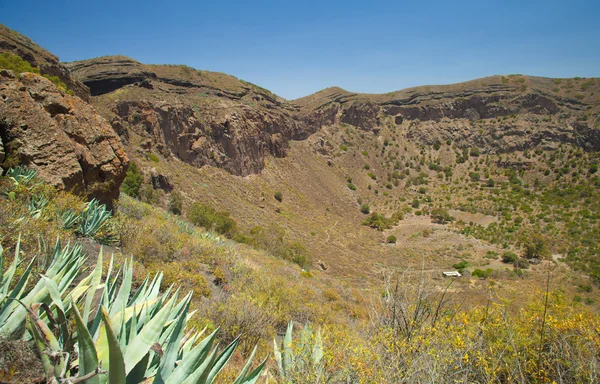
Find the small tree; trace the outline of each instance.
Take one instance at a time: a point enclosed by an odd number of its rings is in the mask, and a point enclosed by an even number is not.
[[[516,253],[509,251],[505,252],[504,252],[502,256],[502,262],[505,263],[513,263],[518,260],[518,256]]]
[[[128,195],[133,197],[138,198],[140,193],[140,189],[143,182],[143,177],[137,164],[132,161],[129,165],[126,175],[121,186],[122,191]]]
[[[389,244],[393,244],[397,242],[397,240],[396,236],[392,235],[391,235],[387,237],[386,242]]]
[[[436,208],[431,211],[431,216],[432,220],[436,223],[443,224],[454,221],[454,217],[451,216],[447,211],[447,210],[440,208]]]
[[[365,214],[369,214],[370,212],[370,208],[368,204],[364,203],[361,206],[360,211]]]
[[[542,235],[538,234],[534,234],[525,242],[524,247],[523,257],[527,259],[542,258],[549,255],[549,252],[546,245],[545,240]]]
[[[176,215],[180,215],[182,212],[182,197],[180,193],[176,191],[174,191],[170,194],[169,199],[169,212],[170,212]]]

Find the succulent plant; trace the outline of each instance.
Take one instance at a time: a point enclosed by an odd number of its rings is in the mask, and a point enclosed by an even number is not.
[[[86,258],[79,246],[61,248],[57,242],[50,265],[33,289],[26,291],[34,260],[30,262],[20,279],[13,285],[15,273],[21,261],[18,240],[13,263],[3,272],[2,248],[0,250],[0,334],[9,338],[31,337],[38,347],[48,382],[61,383],[85,382],[90,383],[211,383],[233,355],[240,339],[235,340],[219,353],[215,343],[217,330],[198,342],[205,331],[184,333],[186,323],[194,313],[189,313],[191,292],[181,298],[179,290],[171,287],[161,295],[162,273],[146,278],[136,291],[132,293],[133,259],[127,260],[119,271],[113,271],[114,261],[111,256],[107,273],[103,275],[103,258],[101,250],[94,270],[71,288],[71,284],[81,277],[83,264]],[[266,361],[250,372],[256,348],[234,384],[254,384],[264,368]],[[76,326],[74,331],[68,326],[73,320]],[[77,377],[70,377],[71,372],[77,372]]]

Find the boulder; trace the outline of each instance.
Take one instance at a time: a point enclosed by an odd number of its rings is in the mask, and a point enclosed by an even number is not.
[[[93,107],[78,97],[69,95],[56,88],[54,84],[44,77],[31,73],[23,73],[17,76],[10,71],[0,71],[0,135],[4,149],[5,157],[11,159],[11,163],[22,163],[34,168],[40,177],[55,187],[96,198],[109,205],[119,194],[119,187],[125,175],[128,159],[120,139],[111,126],[105,119],[98,115]],[[7,167],[14,164],[3,164]]]

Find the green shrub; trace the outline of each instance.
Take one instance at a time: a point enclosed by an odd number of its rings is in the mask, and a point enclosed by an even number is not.
[[[497,252],[492,251],[488,251],[485,255],[484,257],[488,259],[497,259],[499,255],[498,254]]]
[[[153,162],[158,163],[160,160],[158,156],[152,152],[148,152],[146,155],[147,159]]]
[[[516,253],[509,251],[502,253],[502,262],[505,263],[513,263],[518,260],[518,256]]]
[[[132,161],[129,165],[126,175],[121,186],[121,190],[126,194],[133,197],[138,198],[140,193],[140,189],[143,182],[143,177],[137,164]]]
[[[196,201],[190,208],[187,213],[188,219],[194,224],[205,228],[209,230],[214,230],[220,234],[229,235],[233,235],[236,228],[236,223],[230,216],[229,212],[225,211],[219,212],[213,207]]]
[[[277,201],[282,202],[282,198],[283,198],[282,192],[278,191],[276,193],[275,191],[274,197]]]
[[[360,211],[365,214],[369,214],[370,212],[370,208],[368,204],[364,203],[361,206]]]
[[[182,197],[180,193],[176,191],[172,191],[169,197],[169,206],[168,211],[176,215],[181,215],[182,211]]]
[[[471,181],[474,182],[479,182],[480,180],[480,173],[474,172],[470,172],[469,175]]]
[[[528,269],[530,266],[530,264],[528,260],[524,258],[518,258],[513,264],[514,267],[520,269]]]
[[[33,73],[40,74],[39,69],[32,67],[30,63],[24,60],[19,56],[6,52],[1,54],[0,55],[0,68],[10,70],[16,73],[30,72]]]
[[[465,260],[463,260],[460,262],[452,265],[452,267],[460,272],[461,272],[465,269],[471,265]]]
[[[492,273],[494,271],[490,268],[489,268],[485,270],[477,269],[474,270],[471,275],[475,277],[483,278],[485,279],[489,277]]]
[[[355,191],[357,190],[357,188],[353,183],[349,182],[347,185],[350,190]]]
[[[392,235],[391,235],[387,237],[386,241],[388,244],[392,244],[397,242],[397,240],[396,236]]]
[[[445,209],[441,208],[434,208],[431,212],[431,217],[435,223],[444,224],[454,221],[454,217],[451,216]]]
[[[386,219],[384,215],[376,212],[373,212],[362,224],[376,229],[382,231],[388,228],[389,228],[389,224],[390,224],[388,219]]]
[[[535,234],[525,241],[524,248],[523,256],[527,259],[537,258],[541,258],[549,256],[549,250],[547,249],[546,242],[542,235],[538,234]]]
[[[41,75],[40,70],[37,68],[32,67],[30,63],[26,61],[19,56],[10,53],[7,52],[0,54],[0,69],[7,69],[13,71],[18,74],[25,72],[29,72]],[[67,87],[65,83],[61,81],[59,77],[45,74],[41,76],[46,78],[52,82],[56,87],[65,92],[72,95],[73,94]]]

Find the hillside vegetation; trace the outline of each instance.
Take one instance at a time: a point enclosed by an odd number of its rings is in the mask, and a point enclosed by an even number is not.
[[[26,38],[2,27],[0,36],[0,165],[0,382],[102,383],[106,382],[297,383],[414,383],[426,382],[575,383],[600,382],[600,163],[600,79],[552,79],[516,74],[492,76],[459,84],[417,87],[378,95],[360,94],[333,87],[297,100],[286,100],[261,87],[228,75],[177,65],[149,65],[124,56],[108,56],[65,64]],[[62,76],[54,78],[50,68],[59,68]]]

